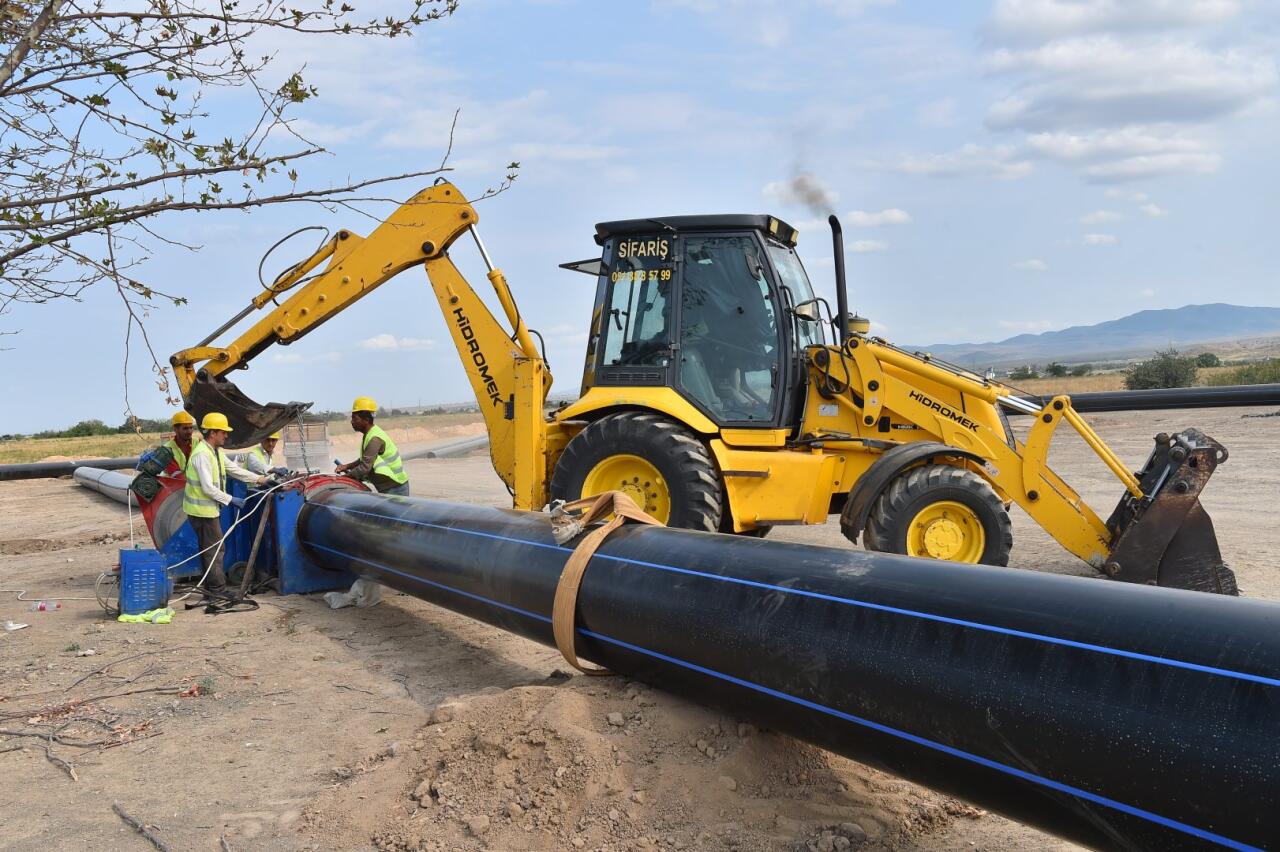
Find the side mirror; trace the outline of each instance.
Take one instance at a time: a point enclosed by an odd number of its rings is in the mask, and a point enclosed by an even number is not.
[[[806,301],[798,303],[793,309],[794,315],[807,322],[817,322],[820,318],[819,307],[816,299],[811,299]]]

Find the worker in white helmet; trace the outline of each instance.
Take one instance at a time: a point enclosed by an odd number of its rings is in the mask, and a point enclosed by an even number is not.
[[[243,509],[245,500],[226,493],[227,477],[261,486],[267,478],[253,473],[226,456],[222,448],[232,430],[224,414],[212,412],[205,415],[200,424],[206,440],[194,443],[187,462],[182,507],[196,535],[198,548],[201,552],[203,579],[199,587],[206,597],[225,597],[227,584],[223,564],[222,531],[220,521],[220,508],[229,504]]]

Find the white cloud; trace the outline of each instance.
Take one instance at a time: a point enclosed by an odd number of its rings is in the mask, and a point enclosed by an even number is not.
[[[1238,13],[1242,4],[1237,0],[998,0],[989,23],[989,29],[998,36],[1010,39],[1042,40],[1080,34],[1113,31],[1143,32],[1202,26],[1227,20]]]
[[[1147,215],[1151,217],[1163,217],[1168,215],[1168,210],[1154,203],[1147,203],[1140,206],[1140,210]]]
[[[1155,289],[1149,287],[1147,288],[1143,288],[1139,291],[1139,295],[1143,297],[1148,298],[1153,297],[1156,293]]]
[[[1171,153],[1150,156],[1134,157],[1110,163],[1105,163],[1089,166],[1082,170],[1086,178],[1095,182],[1117,182],[1180,174],[1208,174],[1217,171],[1222,159],[1218,154],[1183,154]]]
[[[887,225],[898,225],[911,223],[912,217],[906,211],[896,208],[887,208],[877,212],[871,212],[859,210],[850,211],[846,216],[852,225],[863,227],[877,227]]]
[[[857,240],[852,243],[850,247],[853,253],[868,253],[886,251],[889,247],[889,242],[878,240]]]
[[[1085,179],[1096,182],[1116,182],[1168,174],[1214,172],[1220,164],[1221,156],[1209,150],[1205,142],[1170,126],[1164,125],[1159,127],[1129,126],[1117,129],[1102,129],[1081,133],[1050,132],[1031,134],[1026,139],[1028,151],[1040,156],[1074,166]]]
[[[342,353],[334,351],[324,353],[308,354],[293,352],[279,353],[272,355],[272,361],[277,364],[288,365],[294,365],[318,363],[335,363],[342,359]]]
[[[1121,39],[1109,35],[1053,41],[1030,49],[998,49],[987,56],[986,66],[994,72],[1019,76],[1019,87],[989,108],[987,126],[997,129],[1042,130],[1171,122],[1199,122],[1238,112],[1271,92],[1278,78],[1274,59],[1239,49],[1214,52],[1187,41]]]
[[[1133,190],[1116,188],[1110,188],[1104,191],[1106,198],[1131,201],[1135,203],[1141,203],[1149,200],[1147,193]]]
[[[437,344],[435,340],[429,339],[406,337],[397,337],[389,333],[383,333],[361,341],[357,344],[364,349],[378,351],[426,351],[433,350]]]
[[[945,98],[920,105],[916,110],[916,117],[917,123],[924,127],[933,128],[941,128],[953,126],[957,123],[958,104],[955,98]]]
[[[1083,216],[1079,220],[1081,224],[1090,225],[1097,225],[1121,220],[1123,216],[1115,211],[1105,210],[1097,210]]]
[[[625,149],[615,146],[590,144],[518,143],[511,147],[512,154],[518,161],[531,160],[577,162],[603,160],[614,158],[624,153]]]
[[[1119,242],[1117,237],[1111,234],[1101,233],[1088,233],[1083,236],[1082,240],[1085,245],[1113,245]]]
[[[1033,169],[1032,163],[1014,146],[1000,145],[990,147],[968,144],[956,150],[939,154],[905,155],[870,165],[906,174],[937,177],[979,176],[1005,178],[1019,178],[1030,174]]]
[[[1034,258],[1013,262],[1013,268],[1026,271],[1042,272],[1047,270],[1048,266],[1044,261]]]

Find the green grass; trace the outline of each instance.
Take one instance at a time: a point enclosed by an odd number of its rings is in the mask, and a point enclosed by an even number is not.
[[[151,433],[142,435],[130,434],[68,438],[26,438],[0,442],[0,464],[9,464],[35,462],[51,456],[62,456],[74,459],[111,458],[136,456],[144,450],[161,443],[168,438],[168,433]]]
[[[1224,370],[1209,377],[1206,383],[1214,386],[1280,383],[1280,359],[1273,358]]]

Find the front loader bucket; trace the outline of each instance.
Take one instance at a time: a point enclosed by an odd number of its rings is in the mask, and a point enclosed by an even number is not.
[[[1144,496],[1140,500],[1126,493],[1108,521],[1114,545],[1104,571],[1112,578],[1125,581],[1230,595],[1239,595],[1234,574],[1223,561],[1211,519],[1200,504],[1199,495],[1216,468],[1229,457],[1225,448],[1196,429],[1189,429],[1171,436],[1163,433],[1156,437],[1156,446],[1137,478]]]
[[[310,407],[312,403],[293,402],[260,404],[247,397],[236,385],[221,378],[207,378],[198,376],[185,400],[185,409],[200,423],[204,415],[211,412],[220,412],[226,416],[233,430],[224,447],[230,449],[249,448],[296,419]]]

